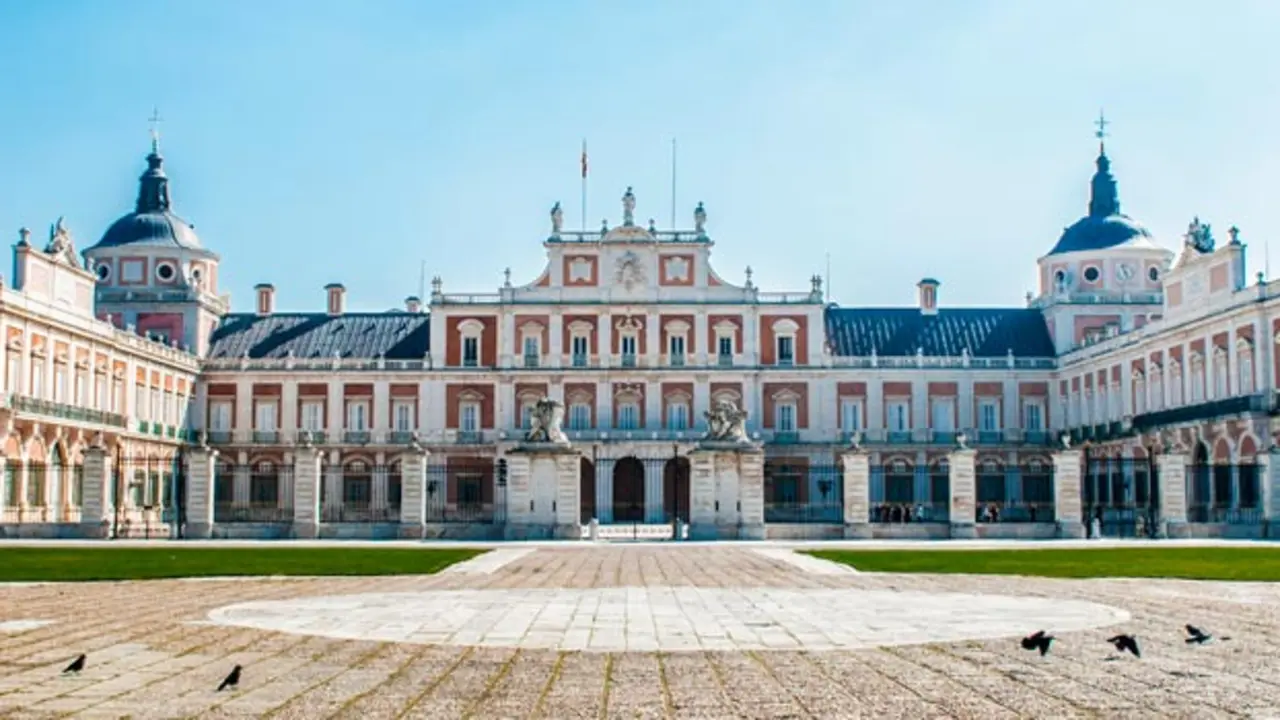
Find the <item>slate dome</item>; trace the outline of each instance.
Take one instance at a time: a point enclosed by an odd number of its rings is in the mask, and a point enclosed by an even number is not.
[[[1053,255],[1083,251],[1094,251],[1127,246],[1131,247],[1158,248],[1149,230],[1128,216],[1120,212],[1116,181],[1110,171],[1110,162],[1103,149],[1097,160],[1097,170],[1092,180],[1088,214],[1066,229],[1048,255]]]
[[[155,149],[147,157],[148,167],[139,179],[139,192],[135,210],[115,221],[108,229],[94,249],[134,246],[169,247],[200,251],[204,249],[192,225],[172,212],[167,178],[163,169],[163,159]]]

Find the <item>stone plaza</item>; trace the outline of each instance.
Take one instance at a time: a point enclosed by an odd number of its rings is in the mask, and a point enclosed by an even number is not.
[[[349,578],[255,578],[0,586],[0,718],[159,718],[199,717],[350,718],[802,717],[963,718],[1062,717],[1271,717],[1280,712],[1280,588],[1269,584],[1148,580],[1073,580],[865,573],[799,553],[800,544],[619,543],[507,543],[434,576]],[[1059,638],[1046,657],[1019,649],[1017,638],[1042,628]],[[1142,659],[1118,655],[1104,640],[1117,632],[1133,633],[1142,645]],[[1192,622],[1230,640],[1192,647],[1183,642],[1182,625]],[[216,693],[217,682],[237,663],[245,668],[239,689]],[[89,666],[77,677],[59,675],[71,657],[87,652]]]

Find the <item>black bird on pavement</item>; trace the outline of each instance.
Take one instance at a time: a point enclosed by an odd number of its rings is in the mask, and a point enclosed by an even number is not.
[[[1214,636],[1205,632],[1201,629],[1188,623],[1185,627],[1188,636],[1185,641],[1188,644],[1203,644],[1214,639]],[[1220,641],[1226,641],[1231,639],[1225,636],[1217,639]]]
[[[1049,651],[1051,643],[1057,638],[1046,634],[1046,631],[1042,630],[1023,638],[1020,642],[1023,649],[1028,650],[1034,650],[1038,649],[1042,657]]]
[[[242,668],[240,665],[236,665],[228,675],[217,688],[217,692],[220,692],[225,689],[229,688],[233,689],[237,687],[240,679]]]
[[[64,669],[63,674],[76,674],[82,671],[86,665],[87,657],[85,654],[81,654],[75,658],[71,664]]]
[[[1131,635],[1124,634],[1120,634],[1110,638],[1106,641],[1110,643],[1119,651],[1122,652],[1126,651],[1130,652],[1136,657],[1141,657],[1140,650],[1135,637]]]

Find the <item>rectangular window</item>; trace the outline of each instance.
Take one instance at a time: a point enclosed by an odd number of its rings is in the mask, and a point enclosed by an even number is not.
[[[319,432],[324,430],[324,422],[325,408],[324,401],[303,401],[301,405],[301,420],[302,430],[310,432]]]
[[[79,407],[90,407],[90,377],[88,372],[78,372],[76,376],[76,402]]]
[[[620,338],[621,359],[623,367],[634,367],[636,355],[637,339],[635,335],[625,335]]]
[[[475,367],[479,365],[479,339],[475,337],[467,337],[463,339],[463,365],[467,367]]]
[[[889,432],[906,432],[910,430],[910,420],[909,403],[905,400],[893,400],[888,403],[887,408],[887,419]]]
[[[216,432],[226,432],[231,430],[232,424],[232,403],[229,401],[215,401],[210,404],[209,430]]]
[[[777,364],[782,365],[794,365],[794,338],[790,336],[782,336],[777,338]]]
[[[933,429],[939,432],[954,432],[955,428],[955,408],[954,399],[949,398],[933,398],[931,406],[931,415]]]
[[[999,404],[997,400],[984,399],[979,401],[979,425],[978,429],[981,431],[998,431],[1000,428],[999,415]]]
[[[21,357],[18,353],[10,352],[7,359],[7,390],[19,394],[23,394],[23,386],[21,380]]]
[[[794,432],[796,429],[796,406],[788,402],[777,404],[775,412],[775,430],[782,432]]]
[[[576,403],[571,406],[569,410],[569,425],[570,429],[579,430],[589,429],[591,422],[591,410],[590,406],[584,403]]]
[[[584,335],[574,335],[571,340],[571,350],[572,358],[571,363],[573,367],[586,367],[588,363],[588,337]]]
[[[478,432],[480,425],[480,410],[479,405],[473,402],[462,403],[460,410],[460,430],[464,432]]]
[[[396,432],[411,432],[414,428],[414,420],[415,410],[414,403],[406,401],[397,401],[393,408],[393,425]]]
[[[1038,403],[1027,403],[1024,407],[1024,430],[1032,432],[1039,432],[1045,430],[1044,421],[1044,409],[1042,404]]]
[[[54,401],[63,403],[67,402],[69,398],[68,385],[68,374],[66,368],[61,365],[55,364],[54,383]]]
[[[523,349],[524,363],[526,367],[537,367],[540,355],[540,347],[539,338],[535,336],[527,336],[524,338]]]
[[[841,421],[841,427],[844,432],[853,432],[862,430],[862,401],[859,399],[843,398],[840,403]]]
[[[43,361],[35,360],[31,366],[31,395],[36,398],[45,399],[45,373]]]
[[[639,406],[634,403],[625,403],[620,406],[618,414],[619,418],[618,428],[625,430],[633,430],[639,428]]]
[[[733,337],[728,335],[723,335],[718,338],[717,345],[717,353],[720,358],[732,358],[733,354]]]
[[[368,404],[364,401],[354,401],[347,404],[347,424],[346,429],[350,431],[359,432],[368,430]]]
[[[150,418],[149,411],[149,406],[147,400],[147,390],[144,386],[140,385],[136,387],[134,413],[139,419],[146,420]]]
[[[531,424],[534,407],[534,402],[524,402],[520,404],[520,428],[526,430],[531,428]]]
[[[1252,394],[1254,385],[1252,353],[1248,351],[1241,351],[1238,356],[1239,358],[1237,367],[1239,372],[1238,385],[1238,394]]]
[[[111,410],[109,394],[108,381],[105,376],[95,374],[94,378],[95,386],[96,407],[100,410]]]
[[[669,337],[669,350],[670,364],[673,366],[683,366],[685,363],[685,337],[682,335],[673,335]]]
[[[276,401],[257,401],[255,411],[255,423],[254,430],[261,432],[275,432],[278,427],[278,405]]]
[[[163,411],[161,403],[161,393],[159,389],[152,388],[150,395],[150,419],[155,422],[163,422]]]
[[[109,410],[114,413],[121,413],[123,410],[123,381],[119,379],[112,379],[112,383],[110,405]]]
[[[683,402],[675,402],[668,405],[667,410],[667,425],[669,429],[682,431],[688,429],[689,414],[689,406]]]

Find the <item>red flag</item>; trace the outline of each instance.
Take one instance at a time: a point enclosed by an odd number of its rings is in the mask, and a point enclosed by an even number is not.
[[[581,157],[581,168],[582,178],[586,179],[588,172],[588,160],[586,144],[584,140]]]

